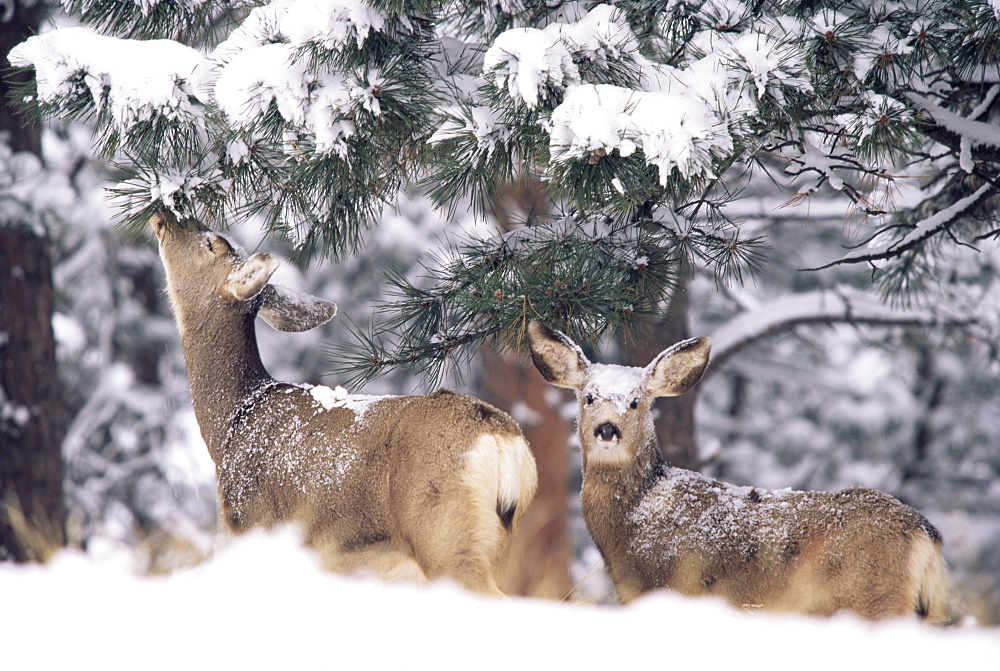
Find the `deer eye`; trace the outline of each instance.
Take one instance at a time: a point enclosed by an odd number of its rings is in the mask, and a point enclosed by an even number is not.
[[[225,238],[215,235],[207,235],[203,238],[205,247],[207,248],[209,252],[216,256],[220,256],[229,252],[231,248]]]
[[[594,399],[593,395],[588,393],[585,397],[586,403],[589,405],[593,403],[595,399]]]
[[[638,399],[634,399],[630,402],[629,406],[632,410],[637,408],[639,403]]]

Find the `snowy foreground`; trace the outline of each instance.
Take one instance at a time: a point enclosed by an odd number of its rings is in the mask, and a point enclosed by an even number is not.
[[[735,612],[713,601],[658,595],[625,607],[573,605],[522,599],[494,602],[446,585],[420,587],[378,584],[323,574],[290,533],[255,535],[234,543],[210,562],[167,578],[138,578],[116,565],[66,551],[47,567],[0,566],[0,637],[4,669],[130,669],[221,668],[496,669],[653,667],[715,669],[747,668],[1000,670],[1000,630],[968,627],[942,630],[907,621],[873,625],[846,617],[823,620]]]

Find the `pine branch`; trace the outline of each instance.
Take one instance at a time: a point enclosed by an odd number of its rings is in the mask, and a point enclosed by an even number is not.
[[[586,342],[594,342],[609,329],[634,329],[637,317],[658,311],[673,284],[677,260],[674,238],[635,227],[566,221],[559,225],[522,228],[500,238],[465,242],[447,259],[428,260],[425,265],[426,274],[419,286],[403,275],[388,274],[387,301],[376,310],[387,319],[365,333],[355,331],[356,344],[338,351],[338,372],[354,382],[365,381],[382,372],[399,367],[413,368],[437,378],[446,365],[468,360],[483,341],[511,345],[530,319],[542,318]]]
[[[147,3],[130,0],[63,0],[63,11],[79,16],[83,23],[95,27],[103,33],[131,39],[170,39],[193,45],[213,45],[220,34],[229,29],[241,17],[234,9],[234,4],[226,0],[206,0],[199,2],[191,2],[187,0],[161,0]]]

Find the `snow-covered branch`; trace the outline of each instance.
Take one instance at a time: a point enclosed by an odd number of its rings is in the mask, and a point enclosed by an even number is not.
[[[839,286],[831,290],[819,290],[789,295],[760,305],[731,319],[711,334],[713,349],[712,360],[707,375],[717,371],[731,358],[745,348],[762,339],[803,325],[844,323],[858,325],[893,326],[931,326],[950,325],[957,326],[973,324],[975,320],[970,316],[950,312],[941,306],[922,308],[918,307],[898,308],[885,303],[869,293],[845,286]]]
[[[896,258],[900,256],[934,236],[940,234],[955,225],[966,212],[978,203],[986,196],[995,193],[996,188],[989,184],[985,184],[971,194],[958,200],[950,206],[917,223],[903,238],[886,243],[857,249],[836,260],[815,268],[809,268],[805,270],[821,270],[842,264],[865,263]]]
[[[936,104],[925,96],[915,93],[908,93],[907,97],[914,103],[920,106],[930,115],[937,126],[946,133],[958,138],[959,159],[962,169],[969,173],[973,172],[973,151],[978,147],[988,147],[994,160],[1000,150],[1000,129],[996,125],[975,120],[975,116],[982,112],[979,108],[987,106],[990,98],[996,95],[995,85],[986,100],[967,118],[954,113]],[[943,141],[938,133],[936,139]]]

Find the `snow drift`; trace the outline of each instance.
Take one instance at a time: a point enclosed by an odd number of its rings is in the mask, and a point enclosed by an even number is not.
[[[209,562],[166,578],[137,578],[115,561],[99,561],[78,553],[64,552],[50,566],[0,566],[0,631],[5,642],[4,667],[9,669],[90,667],[163,669],[184,667],[213,668],[218,662],[228,668],[310,668],[325,667],[400,668],[414,664],[456,669],[553,668],[635,668],[648,666],[717,668],[795,665],[815,669],[867,668],[995,670],[1000,659],[1000,635],[995,631],[969,628],[937,629],[908,620],[873,625],[846,616],[823,620],[734,611],[709,599],[692,600],[665,594],[644,598],[627,607],[563,604],[525,599],[488,600],[443,583],[426,586],[388,585],[322,573],[312,555],[300,547],[295,534],[285,531],[275,534],[252,534],[230,545]]]

